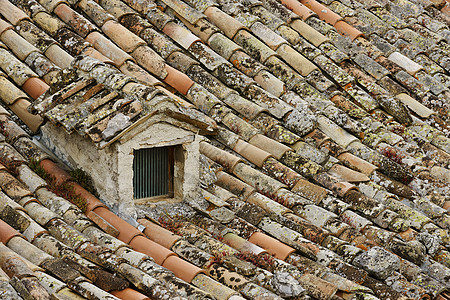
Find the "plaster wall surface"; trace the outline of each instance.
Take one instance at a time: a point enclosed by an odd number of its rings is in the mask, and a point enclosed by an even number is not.
[[[117,182],[118,178],[117,167],[118,163],[117,158],[117,154],[111,146],[100,150],[94,145],[92,141],[75,133],[69,135],[63,129],[48,122],[48,123],[41,127],[42,136],[41,140],[42,144],[55,154],[56,156],[70,167],[74,169],[78,168],[90,175],[102,201],[108,205],[112,205],[120,200],[117,188]]]

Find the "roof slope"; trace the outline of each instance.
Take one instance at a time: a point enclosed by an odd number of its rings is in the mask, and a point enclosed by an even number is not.
[[[162,299],[167,295],[197,299],[202,297],[262,299],[293,298],[334,299],[449,299],[450,264],[449,167],[450,158],[449,121],[450,24],[449,3],[443,0],[336,0],[246,0],[238,1],[128,0],[70,1],[0,0],[0,100],[34,132],[44,120],[61,125],[69,132],[75,131],[103,147],[145,115],[161,108],[170,118],[187,120],[189,124],[204,129],[205,141],[201,143],[202,198],[173,205],[165,204],[138,207],[143,233],[114,215],[103,203],[79,187],[50,160],[37,152],[24,132],[12,121],[7,112],[2,112],[3,163],[1,188],[8,197],[0,218],[24,235],[2,224],[2,242],[47,272],[33,266],[25,275],[7,271],[3,278],[15,287],[4,285],[11,295],[22,290],[16,279],[41,279],[51,273],[69,288],[92,300],[98,297],[88,293],[84,281],[59,277],[51,267],[54,257],[63,257],[46,243],[68,246],[83,266],[101,268],[122,274],[114,288],[99,286],[115,293],[127,284],[150,297]],[[68,212],[48,195],[48,183],[28,181],[30,158],[63,183],[76,186],[88,219],[72,204]],[[27,240],[37,246],[41,261],[19,249]],[[41,224],[50,234],[26,234],[27,224]],[[15,254],[0,249],[2,267],[6,272]],[[97,259],[90,251],[107,251],[100,247],[110,247],[108,260]],[[10,217],[26,210],[25,223]],[[217,123],[217,135],[207,134]],[[40,217],[44,210],[51,218]],[[40,202],[26,200],[33,196]]]

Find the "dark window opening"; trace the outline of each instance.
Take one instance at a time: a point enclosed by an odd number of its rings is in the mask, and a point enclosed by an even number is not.
[[[136,199],[140,199],[159,196],[173,197],[173,177],[174,155],[174,147],[161,147],[159,148],[151,148],[134,150],[133,171],[134,175],[133,179],[134,197]]]

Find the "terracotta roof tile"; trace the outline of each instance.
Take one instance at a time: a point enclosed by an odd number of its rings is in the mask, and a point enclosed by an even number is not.
[[[116,228],[120,228],[120,232],[118,238],[126,243],[130,243],[138,236],[142,236],[143,234],[135,228],[121,219],[104,207],[98,207],[92,210],[99,215],[109,223]]]
[[[257,73],[264,69],[265,67],[246,54],[245,52],[239,50],[240,48],[239,46],[234,53],[230,56],[229,57],[229,61],[238,69],[246,75],[250,77],[254,77]],[[220,49],[223,47],[219,47],[218,50],[220,54],[225,56],[226,58],[228,55],[223,53]],[[212,47],[216,50],[218,49],[216,48]],[[231,50],[235,50],[235,49],[232,48]]]
[[[232,39],[236,34],[240,30],[244,28],[244,25],[242,24],[219,9],[215,7],[211,6],[203,12],[217,27],[221,28],[228,37]]]
[[[61,1],[61,4],[56,4],[58,5],[52,3],[52,5],[55,5],[54,11],[56,15],[61,18],[64,22],[72,27],[80,36],[85,37],[91,32],[98,28],[81,15],[72,9]],[[53,11],[50,8],[49,11]]]
[[[131,54],[136,61],[141,65],[148,71],[159,78],[163,79],[167,76],[167,72],[165,68],[163,60],[150,48],[146,46],[141,46],[134,50]]]
[[[28,112],[28,108],[30,107],[31,103],[26,99],[20,98],[22,99],[19,99],[13,104],[9,107],[30,129],[31,131],[36,132],[37,132],[40,126],[43,122],[43,121],[42,117]]]
[[[222,150],[219,149],[207,143],[203,142],[204,143],[200,143],[200,151],[207,156],[218,163],[224,166],[227,170],[228,171],[232,172],[235,166],[240,162],[242,162],[242,159]]]
[[[127,75],[135,78],[140,81],[144,82],[150,85],[154,85],[160,83],[159,80],[154,77],[147,72],[142,68],[136,64],[130,61],[127,61],[121,65],[120,69],[123,73]]]
[[[24,92],[19,89],[5,77],[4,76],[0,76],[0,84],[2,88],[1,91],[0,97],[5,104],[10,105],[14,104],[17,100],[23,98],[27,99],[27,95]]]
[[[231,112],[226,114],[227,110],[225,115],[223,117],[222,121],[225,126],[226,126],[236,134],[240,134],[247,140],[259,133],[259,130],[254,127],[250,124],[244,121]]]
[[[19,86],[23,85],[23,84],[28,78],[37,76],[29,67],[16,58],[13,54],[8,51],[4,49],[0,49],[0,51],[2,54],[2,59],[0,62],[0,66],[11,79]]]
[[[51,35],[55,35],[57,32],[59,30],[65,26],[63,22],[53,17],[49,14],[42,7],[42,11],[39,12],[33,15],[33,21],[35,22],[46,31]]]
[[[31,52],[38,51],[38,50],[19,35],[13,30],[6,30],[1,36],[1,40],[11,49],[12,49],[15,54],[20,60],[24,60]]]
[[[235,151],[246,158],[260,167],[261,167],[265,160],[269,157],[270,157],[270,154],[256,147],[241,140],[240,139],[233,149]]]
[[[29,191],[29,190],[25,188],[23,184],[12,176],[11,174],[3,172],[4,173],[0,173],[0,184],[4,192],[10,197],[15,200],[17,199],[17,200],[25,196],[29,196],[33,194]]]
[[[44,81],[36,77],[31,77],[22,85],[22,89],[29,95],[34,99],[36,99],[44,93],[50,88]]]
[[[343,18],[325,6],[318,2],[314,0],[302,0],[300,2],[313,11],[317,14],[319,18],[323,20],[332,25],[335,25],[338,21],[342,19]]]
[[[70,67],[69,66],[73,59],[73,57],[69,55],[69,54],[56,44],[52,44],[52,45],[48,47],[45,51],[45,55],[54,63],[59,67],[64,68]]]
[[[165,69],[168,75],[164,78],[164,82],[175,88],[176,90],[185,95],[186,95],[194,83],[189,77],[175,69],[167,65],[166,64]]]
[[[200,39],[194,35],[188,30],[185,29],[177,24],[173,22],[169,22],[164,26],[163,31],[165,33],[184,48],[184,49],[188,49],[192,44],[198,41],[200,41]]]
[[[248,198],[255,190],[254,188],[239,180],[235,178],[224,172],[221,171],[217,173],[217,184],[222,187],[236,195],[240,196],[244,199]]]
[[[150,298],[132,289],[128,288],[125,289],[120,291],[112,291],[112,295],[124,300],[134,300],[132,299],[141,300],[149,300]]]
[[[186,26],[190,30],[204,42],[208,41],[211,36],[215,33],[219,31],[220,30],[204,18],[200,19],[195,23],[191,23],[182,18],[180,18]]]
[[[109,1],[102,1],[98,3],[107,11],[120,21],[121,18],[127,15],[132,14],[136,14],[133,9],[121,1],[111,0],[107,0]]]
[[[277,258],[281,259],[282,260],[287,259],[285,258],[296,250],[288,246],[284,245],[277,240],[259,232],[255,232],[249,239],[249,241],[258,245],[262,247]]]
[[[5,244],[8,243],[9,240],[16,236],[20,236],[22,235],[13,228],[6,223],[2,221],[0,221],[0,225],[1,227],[0,231],[1,235],[1,242]]]
[[[312,16],[316,15],[315,14],[312,10],[303,4],[299,1],[295,1],[287,0],[282,2],[285,6],[291,10],[296,14],[303,18],[303,20],[305,20]]]
[[[102,25],[102,29],[105,33],[109,37],[121,47],[124,51],[128,53],[132,52],[141,45],[145,45],[144,41],[130,32],[124,27],[120,24],[113,20],[109,20]]]
[[[83,12],[87,14],[96,25],[100,27],[108,21],[110,20],[114,20],[114,17],[101,8],[101,6],[95,2],[90,0],[82,0],[78,2],[79,7],[83,10]]]
[[[5,0],[1,2],[2,9],[1,10],[2,15],[11,23],[14,25],[16,25],[21,21],[25,19],[29,19],[29,18],[23,11],[19,9],[14,5],[10,2]]]
[[[172,247],[181,237],[173,234],[167,230],[161,227],[156,224],[149,221],[145,219],[141,219],[137,221],[139,222],[143,225],[145,226],[144,234],[145,234],[152,240],[165,247],[169,249],[173,248]]]

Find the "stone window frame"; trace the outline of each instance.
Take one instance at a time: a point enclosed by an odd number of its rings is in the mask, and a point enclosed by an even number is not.
[[[175,189],[177,188],[175,183],[175,155],[176,149],[182,145],[174,145],[172,146],[167,146],[143,148],[138,149],[134,149],[133,154],[133,200],[136,202],[143,202],[162,199],[173,199],[175,196]],[[167,194],[158,195],[146,197],[137,198],[135,194],[135,185],[137,184],[134,177],[135,175],[135,161],[136,157],[135,155],[136,151],[151,149],[155,149],[158,148],[166,148],[168,151],[168,158],[167,167],[168,173],[167,180],[168,190]]]

